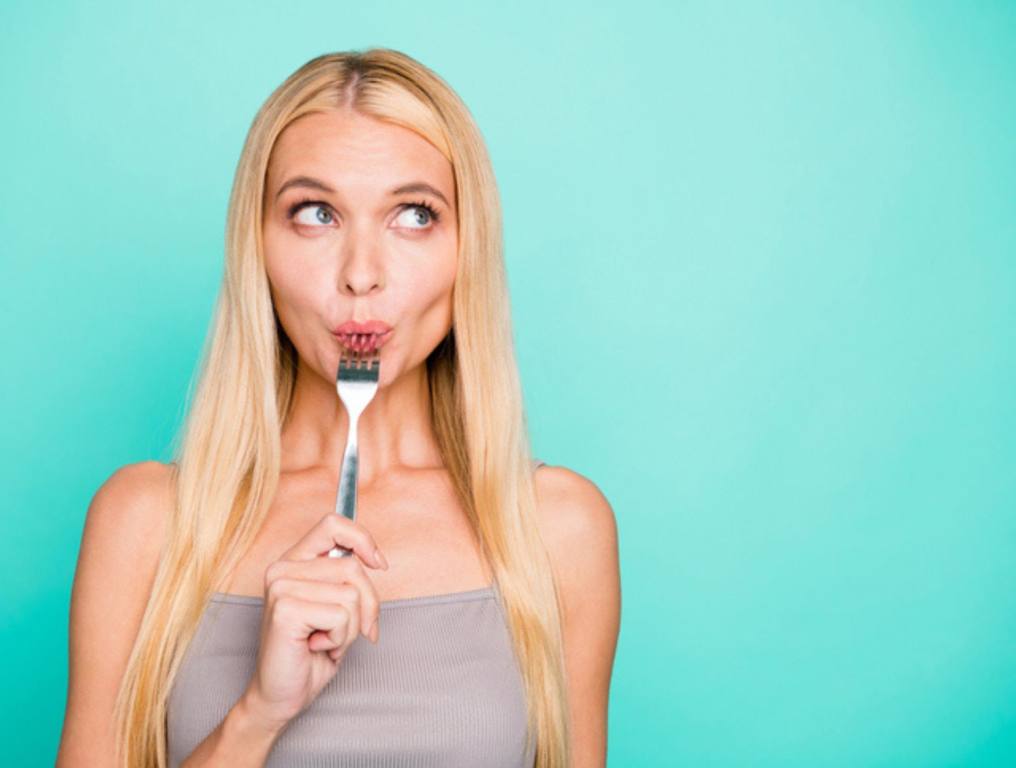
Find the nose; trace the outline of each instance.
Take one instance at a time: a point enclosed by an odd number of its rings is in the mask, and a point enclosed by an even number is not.
[[[343,251],[340,255],[339,281],[341,290],[345,293],[353,295],[365,295],[382,288],[384,284],[383,260],[379,245],[368,236],[350,237],[343,244]]]

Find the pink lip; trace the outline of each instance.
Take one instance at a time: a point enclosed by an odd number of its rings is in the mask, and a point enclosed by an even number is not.
[[[372,320],[364,322],[358,322],[350,320],[332,329],[332,333],[338,336],[343,336],[356,334],[361,335],[384,334],[391,330],[391,327],[385,322],[378,320]]]
[[[391,337],[393,332],[390,328],[388,331],[381,333],[332,333],[343,347],[352,352],[369,353],[380,349]]]

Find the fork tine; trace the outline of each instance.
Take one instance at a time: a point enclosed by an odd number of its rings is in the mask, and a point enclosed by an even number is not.
[[[337,381],[341,382],[348,381],[377,382],[379,377],[380,356],[376,353],[371,356],[354,356],[348,357],[344,355],[340,360],[337,375]]]

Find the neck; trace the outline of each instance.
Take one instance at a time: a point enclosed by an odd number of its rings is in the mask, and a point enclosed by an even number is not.
[[[404,467],[421,468],[440,466],[442,461],[430,419],[430,397],[425,363],[400,374],[397,379],[379,388],[357,422],[359,457],[358,473],[361,485],[369,485],[374,477],[381,476]],[[315,470],[331,471],[337,480],[345,447],[349,424],[348,414],[337,394],[335,381],[324,379],[300,361],[290,414],[282,430],[282,473]]]

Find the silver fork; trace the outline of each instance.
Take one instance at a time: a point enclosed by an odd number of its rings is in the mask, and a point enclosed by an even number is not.
[[[355,519],[357,494],[358,456],[357,425],[360,416],[377,391],[380,365],[379,347],[365,354],[353,351],[348,355],[344,352],[340,360],[336,377],[337,393],[349,416],[349,425],[341,469],[339,486],[336,500],[335,513],[343,515],[351,520]],[[352,555],[352,550],[336,546],[328,552],[328,557],[336,558]]]

